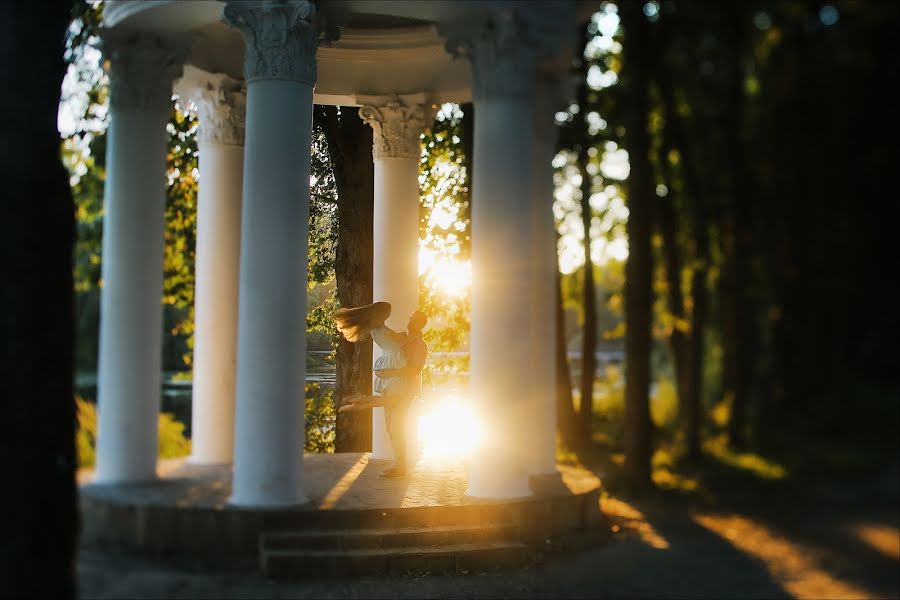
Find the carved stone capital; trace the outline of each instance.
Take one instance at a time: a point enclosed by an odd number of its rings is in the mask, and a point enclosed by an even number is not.
[[[211,74],[192,67],[186,67],[186,76],[176,84],[176,90],[182,98],[193,103],[198,111],[199,119],[198,142],[202,144],[210,144],[243,146],[246,114],[246,91],[244,83],[222,74]]]
[[[317,75],[316,51],[319,40],[319,29],[316,18],[316,5],[309,0],[264,0],[253,2],[230,0],[224,10],[225,22],[240,30],[244,37],[246,46],[245,69],[245,78],[248,83],[257,80],[271,79],[295,81],[314,86]]]
[[[373,159],[392,158],[420,158],[420,136],[424,128],[424,112],[422,104],[407,104],[398,97],[394,96],[387,99],[383,104],[362,106],[359,110],[359,116],[373,128]]]
[[[491,12],[463,35],[449,37],[445,48],[455,57],[462,56],[472,62],[473,94],[475,100],[504,99],[526,99],[533,93],[537,54],[537,48],[532,25],[512,7]]]
[[[171,104],[173,80],[182,73],[184,57],[186,53],[184,49],[174,49],[163,46],[155,35],[139,34],[131,38],[113,43],[109,42],[104,43],[104,53],[109,60],[110,102],[112,107],[168,110]]]

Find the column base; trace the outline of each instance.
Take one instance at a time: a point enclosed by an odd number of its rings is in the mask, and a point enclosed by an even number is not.
[[[532,496],[533,492],[530,486],[528,477],[514,471],[504,471],[498,464],[498,468],[485,470],[480,473],[475,469],[470,469],[468,474],[469,482],[468,488],[463,496],[469,500],[492,501],[504,501],[528,498]]]
[[[186,464],[198,466],[228,466],[233,464],[233,460],[221,460],[213,458],[206,458],[190,455],[187,459]]]

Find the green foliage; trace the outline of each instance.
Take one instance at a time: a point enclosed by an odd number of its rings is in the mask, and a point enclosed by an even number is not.
[[[174,325],[170,332],[173,337],[181,337],[189,350],[193,347],[194,315],[195,261],[198,181],[199,176],[198,165],[197,135],[198,123],[196,114],[182,110],[176,103],[167,127],[168,138],[167,167],[166,219],[164,261],[163,304],[167,305]],[[184,366],[191,367],[192,353],[188,350],[181,356]]]
[[[620,421],[624,415],[624,399],[625,381],[620,367],[610,365],[605,368],[605,377],[598,379],[595,383],[594,401],[593,406],[594,413],[606,419]]]
[[[313,130],[311,156],[311,170],[308,262],[308,280],[310,288],[333,281],[335,276],[334,270],[338,233],[337,210],[337,189],[326,137],[321,127],[317,127]]]
[[[76,433],[76,451],[78,467],[81,468],[94,466],[96,458],[95,453],[98,426],[96,408],[96,404],[86,401],[79,396],[75,396],[78,426]]]
[[[75,398],[77,410],[78,428],[76,435],[76,448],[79,468],[94,466],[96,457],[95,452],[98,426],[96,405],[77,396]],[[159,413],[158,428],[159,458],[170,458],[190,455],[191,443],[184,435],[184,424],[178,421],[170,413]]]
[[[184,424],[177,420],[171,413],[161,412],[158,418],[159,458],[171,458],[189,455],[191,450],[191,441],[184,436]]]
[[[468,262],[470,254],[470,197],[465,155],[462,142],[464,112],[458,104],[444,104],[438,112],[431,128],[422,135],[422,153],[419,172],[420,204],[420,307],[429,317],[429,326],[424,333],[431,352],[454,352],[468,345],[470,297]],[[468,356],[447,356],[441,359],[431,358],[424,377],[426,387],[463,382],[461,374],[468,371]]]
[[[654,393],[651,397],[650,402],[651,416],[654,424],[660,429],[669,430],[673,429],[676,423],[678,412],[678,400],[675,386],[671,379],[665,378],[657,381]]]
[[[312,453],[334,453],[336,416],[333,394],[333,390],[326,389],[315,383],[310,383],[305,386],[305,451]]]

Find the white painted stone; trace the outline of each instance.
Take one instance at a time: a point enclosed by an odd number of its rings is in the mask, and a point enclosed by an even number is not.
[[[241,83],[224,75],[207,73],[187,66],[183,79],[176,85],[176,93],[196,106],[199,117],[198,142],[200,179],[199,183],[195,272],[195,323],[193,361],[192,436],[191,462],[197,464],[219,464],[232,462],[234,447],[235,383],[238,307],[238,277],[239,269],[246,93]]]
[[[96,483],[122,483],[155,479],[158,448],[157,428],[161,385],[162,297],[166,153],[166,125],[171,109],[171,84],[181,69],[180,56],[164,47],[152,36],[139,36],[133,39],[106,47],[111,64],[110,124],[107,134],[107,178],[105,183],[100,338],[98,377],[98,426]]]
[[[534,138],[532,174],[533,178],[531,202],[532,229],[531,264],[531,299],[530,338],[531,364],[529,372],[531,380],[529,401],[530,414],[526,421],[528,429],[526,448],[527,471],[531,475],[548,475],[557,473],[556,462],[556,313],[555,309],[556,295],[555,272],[558,267],[554,219],[552,210],[554,189],[552,160],[554,156],[557,137],[554,115],[559,103],[559,78],[544,75],[538,78],[534,109]]]
[[[507,499],[531,496],[525,446],[530,443],[521,433],[529,431],[532,356],[530,322],[532,315],[532,277],[533,179],[527,172],[533,164],[533,109],[536,51],[529,39],[529,29],[514,9],[495,12],[470,38],[448,44],[472,61],[475,106],[472,229],[472,283],[470,387],[487,433],[478,457],[468,465],[468,497]]]
[[[424,127],[423,106],[416,103],[408,104],[397,97],[387,97],[363,106],[359,111],[360,117],[373,128],[374,192],[373,255],[373,300],[391,302],[392,313],[386,324],[397,331],[405,330],[409,316],[418,306],[418,252],[419,208],[418,165],[420,154],[419,137]],[[373,413],[372,457],[378,459],[392,459],[394,455],[386,428],[383,408],[374,408]],[[411,415],[407,425],[408,457],[412,460],[416,454],[418,445],[415,415]],[[382,354],[376,345],[372,351],[375,360]]]
[[[311,125],[317,32],[314,5],[300,0],[270,3],[227,3],[225,17],[243,33],[247,46],[247,107],[241,240],[236,419],[233,490],[229,503],[241,507],[275,507],[306,503],[302,479],[302,456],[304,441],[306,303]]]

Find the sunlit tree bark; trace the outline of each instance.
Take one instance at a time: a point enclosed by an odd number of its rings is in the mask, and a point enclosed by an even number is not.
[[[373,130],[358,117],[355,108],[345,108],[338,113],[337,107],[317,107],[316,113],[322,124],[330,150],[338,195],[338,235],[335,262],[338,304],[345,307],[365,305],[373,302],[373,237],[374,165],[372,156]],[[372,341],[352,343],[340,338],[336,354],[336,377],[335,398],[338,400],[353,392],[369,393],[372,383]],[[371,410],[345,413],[338,413],[335,440],[335,452],[358,452],[371,450]]]
[[[555,308],[556,312],[556,388],[557,426],[563,441],[567,448],[576,449],[583,447],[587,439],[584,429],[580,425],[574,408],[569,365],[567,357],[567,346],[565,332],[565,323],[563,306],[561,274],[558,267],[555,274],[556,296]]]
[[[588,144],[586,139],[579,153],[579,166],[582,178],[581,189],[581,215],[584,234],[583,243],[585,257],[583,269],[583,311],[582,364],[580,378],[580,403],[578,413],[578,420],[586,438],[590,438],[592,427],[593,386],[596,369],[597,320],[596,295],[593,260],[591,254],[591,225],[593,214],[590,204],[593,179],[587,168],[588,160]]]

